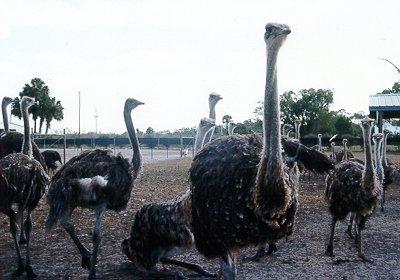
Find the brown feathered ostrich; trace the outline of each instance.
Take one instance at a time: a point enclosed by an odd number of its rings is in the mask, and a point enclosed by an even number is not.
[[[194,150],[194,154],[198,154],[196,153],[204,146],[206,137],[208,137],[208,133],[211,132],[209,131],[215,127],[215,121],[211,119],[207,118],[202,118],[198,126],[195,141]]]
[[[343,145],[343,149],[338,152],[336,156],[337,162],[346,161],[350,159],[354,158],[354,156],[352,152],[348,150],[347,145],[348,141],[347,139],[343,139],[342,141]]]
[[[331,142],[331,150],[330,159],[333,160],[331,161],[335,163],[337,162],[335,148],[335,144],[336,144],[335,142]]]
[[[58,162],[59,162],[61,166],[62,163],[61,156],[57,151],[53,150],[46,150],[40,153],[42,154],[42,155],[46,164],[48,172],[54,174],[58,167]]]
[[[208,102],[209,104],[209,119],[210,119],[214,120],[214,124],[216,121],[216,113],[215,108],[218,102],[222,99],[221,95],[218,94],[214,92],[212,92],[209,96]],[[208,132],[204,141],[204,145],[205,144],[211,141],[215,130],[215,127]]]
[[[4,127],[4,131],[0,135],[0,158],[13,153],[17,153],[21,152],[24,135],[18,132],[14,131],[9,131],[9,125],[7,111],[7,107],[12,103],[12,99],[8,97],[4,97],[2,101],[2,114]],[[31,141],[33,157],[40,162],[44,169],[47,171],[47,167],[43,157],[41,154],[39,149],[32,139]]]
[[[50,205],[50,211],[47,218],[46,225],[47,229],[52,228],[59,219],[62,226],[71,237],[78,249],[82,257],[82,267],[90,270],[89,279],[95,279],[95,268],[97,261],[97,257],[99,246],[101,239],[101,229],[103,217],[106,209],[117,211],[125,209],[130,198],[134,182],[138,175],[141,165],[141,157],[138,140],[133,125],[131,115],[132,110],[143,103],[131,98],[126,100],[123,113],[129,138],[132,145],[133,155],[131,163],[120,155],[114,156],[112,151],[98,149],[84,152],[81,154],[72,158],[58,170],[51,180],[48,196],[48,202]],[[91,254],[88,250],[79,240],[76,234],[71,218],[72,213],[76,207],[89,208],[94,209],[96,214],[96,220],[93,235],[93,251]]]
[[[254,136],[233,136],[216,139],[205,147],[195,156],[190,169],[191,190],[192,200],[193,232],[197,249],[207,258],[220,257],[220,274],[225,279],[234,279],[236,274],[235,263],[232,251],[245,246],[263,244],[276,241],[292,234],[295,215],[297,208],[297,194],[298,174],[295,168],[289,168],[284,164],[281,151],[282,145],[281,141],[279,99],[277,89],[277,79],[276,64],[278,52],[290,30],[288,26],[281,24],[271,23],[266,25],[265,39],[267,47],[267,67],[266,86],[264,104],[264,139]],[[303,147],[297,143],[298,148]]]
[[[392,184],[394,180],[396,171],[394,166],[392,162],[387,158],[387,153],[386,155],[387,149],[387,141],[388,135],[391,133],[387,130],[383,130],[385,131],[383,132],[384,138],[382,148],[382,163],[384,171],[383,193],[382,195],[381,204],[381,211],[384,212],[384,206],[386,198],[386,190],[390,184]]]
[[[189,192],[180,197],[166,202],[149,204],[142,207],[136,214],[131,229],[130,237],[122,242],[122,250],[135,265],[139,269],[145,272],[148,277],[163,273],[155,270],[156,264],[160,262],[164,264],[174,264],[194,271],[204,276],[214,276],[197,265],[178,261],[170,259],[181,250],[192,246],[194,242],[191,227],[192,220],[191,209],[191,198]],[[215,124],[213,120],[204,117],[200,122],[197,132],[196,138],[199,142],[203,142],[207,133]]]
[[[24,96],[21,100],[21,111],[24,123],[24,135],[22,147],[22,152],[7,155],[0,160],[0,211],[8,216],[10,220],[10,231],[13,237],[16,250],[18,267],[13,276],[19,276],[26,272],[28,278],[35,278],[36,276],[31,266],[30,253],[30,239],[32,228],[31,213],[35,208],[43,195],[48,182],[48,178],[45,171],[40,163],[32,157],[32,147],[30,137],[30,130],[29,123],[28,108],[34,104],[34,99],[29,97]],[[17,236],[18,224],[20,225],[21,235],[24,228],[26,236],[26,262],[24,263],[21,256],[19,243],[17,241]],[[15,213],[12,206],[17,205],[18,212]],[[26,219],[23,219],[26,212]]]
[[[332,216],[332,220],[330,236],[326,252],[326,255],[333,256],[333,239],[335,227],[337,220],[344,220],[349,213],[353,214],[355,223],[356,241],[358,252],[358,256],[364,261],[369,261],[364,255],[362,249],[362,231],[365,227],[365,223],[367,219],[373,212],[382,193],[382,188],[381,184],[378,180],[377,174],[372,160],[371,141],[371,132],[373,120],[366,118],[361,121],[361,126],[363,130],[364,148],[365,163],[364,166],[357,162],[353,161],[344,161],[335,166],[335,170],[327,176],[325,198],[329,206],[329,211]]]

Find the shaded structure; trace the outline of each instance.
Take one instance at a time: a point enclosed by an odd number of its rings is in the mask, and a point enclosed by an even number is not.
[[[386,119],[396,118],[400,118],[400,92],[395,94],[377,94],[369,96],[369,115],[371,118],[375,118],[378,125],[379,131],[381,134],[383,131],[383,120]]]

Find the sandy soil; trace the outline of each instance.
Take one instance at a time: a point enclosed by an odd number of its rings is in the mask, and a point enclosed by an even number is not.
[[[354,245],[345,233],[345,223],[338,223],[335,239],[335,257],[331,258],[324,255],[330,219],[323,197],[324,187],[324,178],[320,176],[305,176],[301,179],[300,198],[301,205],[298,212],[295,233],[289,242],[279,241],[278,252],[256,263],[242,262],[241,257],[255,252],[254,246],[237,251],[237,261],[238,279],[392,279],[400,279],[400,195],[398,185],[391,186],[387,196],[386,213],[377,212],[368,222],[364,235],[365,254],[373,260],[371,264],[361,262],[357,257]],[[188,186],[188,170],[191,158],[184,158],[144,164],[143,173],[137,182],[127,209],[121,213],[107,212],[105,217],[103,236],[97,271],[98,279],[146,279],[143,275],[139,275],[122,253],[120,247],[121,241],[129,235],[130,226],[136,210],[144,204],[163,200],[184,193]],[[49,233],[44,232],[44,222],[48,209],[43,199],[34,214],[34,231],[32,243],[32,262],[39,279],[85,279],[89,273],[80,267],[80,256],[72,241],[61,228],[57,227]],[[4,215],[0,215],[0,279],[8,279],[15,268],[15,253],[11,236],[8,231],[8,221]],[[78,209],[73,215],[78,234],[85,244],[91,245],[91,232],[94,225],[94,215],[91,211]],[[206,260],[194,250],[179,255],[179,259],[199,263],[214,272],[218,269],[218,260]],[[392,160],[400,164],[400,156],[390,155]],[[191,272],[183,271],[187,277],[194,277]]]

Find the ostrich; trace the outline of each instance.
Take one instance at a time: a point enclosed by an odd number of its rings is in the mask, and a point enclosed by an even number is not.
[[[395,169],[393,163],[389,161],[386,155],[387,149],[387,139],[390,132],[388,130],[384,130],[383,134],[384,138],[382,148],[382,163],[384,171],[383,193],[382,195],[381,204],[381,211],[384,212],[384,207],[386,196],[386,190],[389,185],[393,183],[395,175]]]
[[[54,173],[58,167],[57,162],[59,162],[61,166],[62,162],[61,157],[59,153],[57,151],[53,150],[46,150],[41,153],[44,159],[49,173]]]
[[[7,113],[7,106],[12,103],[12,99],[8,97],[4,97],[2,101],[2,112],[4,127],[4,131],[0,135],[0,158],[13,153],[17,153],[21,152],[23,140],[24,140],[24,135],[18,132],[14,131],[9,131],[9,125]],[[33,140],[31,141],[33,156],[36,160],[40,162],[43,168],[47,171],[46,164],[42,155],[41,154],[39,149]]]
[[[86,151],[79,155],[72,158],[55,173],[51,181],[48,194],[48,201],[50,208],[46,223],[47,230],[51,229],[59,220],[63,227],[73,240],[79,251],[82,257],[82,267],[90,270],[89,279],[95,279],[95,268],[97,261],[97,257],[99,246],[101,239],[101,229],[103,217],[106,209],[117,211],[125,209],[130,198],[134,182],[138,175],[141,165],[141,157],[138,140],[133,125],[131,115],[132,110],[143,103],[129,97],[125,103],[123,115],[133,151],[133,155],[131,163],[120,155],[114,156],[112,151],[98,149]],[[80,241],[76,235],[74,226],[71,220],[72,211],[77,207],[88,208],[95,209],[96,219],[93,235],[93,251],[91,254],[88,250]]]
[[[234,131],[237,127],[233,122],[229,122],[228,125],[228,134],[229,136],[234,135]]]
[[[322,152],[322,134],[318,134],[317,137],[318,140],[318,144],[312,147],[312,148],[321,152]]]
[[[195,157],[190,168],[191,193],[192,201],[193,232],[197,249],[207,258],[220,257],[220,268],[221,276],[225,279],[234,279],[236,274],[235,263],[232,254],[233,250],[252,244],[256,245],[274,242],[284,237],[292,234],[295,215],[298,203],[297,199],[298,177],[297,168],[290,168],[284,165],[281,150],[284,146],[281,142],[279,99],[277,89],[276,61],[278,52],[290,30],[287,25],[271,23],[266,25],[265,38],[267,49],[267,72],[264,105],[264,139],[255,135],[223,137],[215,140],[202,149]],[[311,151],[297,142],[298,152],[297,160],[301,158],[303,151]],[[326,156],[318,152],[314,151],[330,163]]]
[[[202,118],[198,126],[195,141],[195,145],[194,149],[195,155],[204,145],[205,140],[208,136],[210,131],[211,130],[215,127],[215,123],[214,120],[207,118]]]
[[[193,245],[193,238],[191,226],[192,221],[191,208],[191,200],[190,193],[186,192],[183,196],[165,202],[149,204],[142,207],[136,214],[131,229],[130,237],[122,242],[122,252],[140,269],[151,275],[152,273],[161,274],[155,270],[156,264],[160,262],[164,264],[172,264],[192,270],[204,276],[214,276],[197,265],[178,261],[170,259],[173,255],[177,254],[179,250],[188,248]],[[214,125],[213,119],[203,118],[200,122],[196,137],[200,142],[204,141],[206,134]]]
[[[377,173],[372,162],[371,139],[370,141],[373,119],[366,118],[361,121],[361,126],[363,130],[364,148],[365,163],[364,166],[357,162],[353,161],[344,161],[336,165],[335,171],[327,176],[325,198],[329,206],[329,211],[332,216],[332,220],[330,236],[326,252],[327,256],[333,256],[333,240],[335,227],[337,220],[343,220],[350,212],[354,216],[356,237],[355,238],[358,251],[358,256],[364,261],[369,261],[364,255],[362,249],[362,231],[365,227],[365,223],[367,219],[373,212],[383,189],[378,179]],[[376,138],[378,146],[376,148],[379,152],[380,142],[382,138]],[[377,159],[379,160],[379,153]]]
[[[24,123],[24,135],[22,147],[22,152],[10,154],[0,159],[0,211],[8,216],[10,220],[10,231],[13,237],[16,250],[18,266],[13,275],[18,277],[26,271],[28,278],[35,278],[36,276],[31,266],[30,253],[30,237],[32,229],[31,213],[36,207],[40,199],[43,195],[49,179],[41,164],[32,157],[32,147],[30,137],[30,130],[29,123],[28,108],[34,104],[34,99],[26,96],[21,98],[21,111]],[[26,239],[26,261],[24,265],[21,255],[19,243],[17,241],[17,237],[18,221],[20,224],[21,237],[24,228]],[[12,206],[16,204],[19,212],[15,213]],[[23,222],[24,216],[26,212],[26,218]]]
[[[214,120],[214,124],[216,120],[216,115],[215,108],[217,104],[222,98],[220,95],[214,92],[209,95],[208,103],[209,101],[209,119],[210,119]],[[215,130],[215,127],[208,132],[204,141],[204,145],[205,144],[211,141]]]
[[[289,124],[284,124],[282,127],[282,136],[285,137],[289,138],[290,137],[290,133],[293,128],[293,126]]]
[[[330,146],[331,145],[332,154],[331,152],[330,159],[333,160],[331,161],[335,163],[337,162],[335,150],[335,142],[331,142]]]
[[[347,139],[343,139],[342,141],[343,145],[343,149],[337,153],[336,157],[338,162],[345,161],[349,160],[350,159],[354,158],[354,156],[352,152],[348,150],[347,145],[348,141]]]

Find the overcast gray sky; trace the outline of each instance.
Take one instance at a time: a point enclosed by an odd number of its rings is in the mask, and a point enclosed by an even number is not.
[[[273,21],[290,24],[292,31],[279,57],[279,92],[309,88],[329,88],[334,90],[334,109],[343,108],[349,112],[367,111],[368,96],[391,86],[399,77],[390,65],[377,59],[384,56],[400,64],[399,10],[400,0],[368,1],[192,1],[185,0],[97,1],[0,1],[0,73],[1,95],[14,97],[31,78],[40,77],[49,85],[52,94],[62,101],[65,108],[65,118],[63,122],[53,124],[53,129],[67,128],[77,130],[78,123],[77,92],[82,91],[82,131],[94,131],[94,115],[96,106],[99,116],[99,131],[122,133],[125,129],[122,114],[123,101],[130,96],[147,103],[133,112],[135,126],[144,131],[149,126],[159,130],[196,126],[200,118],[208,115],[207,95],[214,90],[225,98],[217,106],[218,123],[224,114],[231,114],[235,122],[250,118],[258,100],[262,99],[265,81],[265,45],[263,37],[265,23]]]

